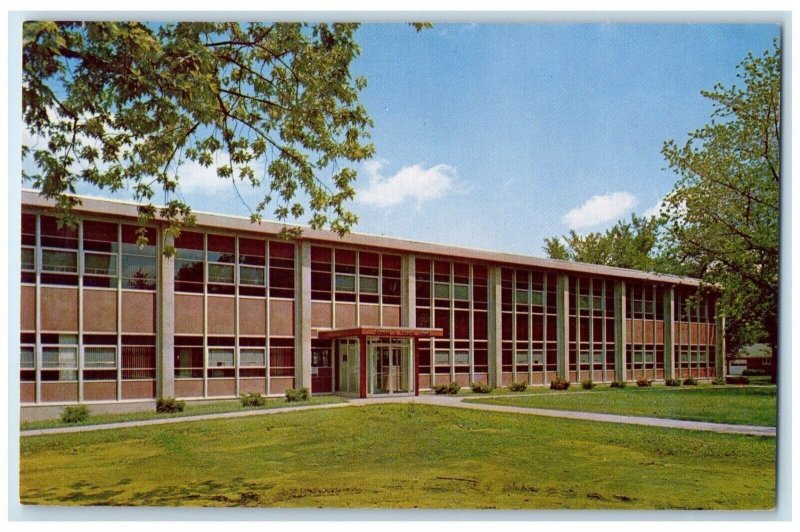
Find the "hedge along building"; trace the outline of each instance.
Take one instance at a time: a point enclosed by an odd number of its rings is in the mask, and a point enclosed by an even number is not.
[[[713,296],[704,295],[695,303],[699,280],[621,269],[356,234],[341,237],[326,231],[305,229],[301,238],[289,242],[278,237],[283,225],[275,223],[252,224],[248,219],[197,212],[197,225],[186,229],[175,242],[156,223],[147,228],[148,246],[137,247],[137,205],[83,196],[75,212],[80,221],[76,230],[58,227],[54,204],[32,191],[22,191],[22,231],[20,395],[24,419],[54,415],[64,404],[89,403],[96,411],[151,408],[156,397],[174,396],[186,399],[233,398],[246,391],[279,396],[288,388],[307,387],[314,393],[338,393],[362,397],[417,393],[435,384],[485,382],[501,387],[520,380],[536,386],[555,379],[607,381],[696,377],[711,378],[724,372],[722,318],[715,317]],[[175,245],[177,257],[168,259],[161,252],[165,245]]]

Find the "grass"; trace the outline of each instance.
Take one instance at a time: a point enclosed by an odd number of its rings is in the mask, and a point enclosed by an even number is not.
[[[600,387],[590,391],[580,390],[585,393],[554,393],[532,394],[514,397],[501,397],[470,400],[475,402],[487,404],[605,413],[738,424],[775,426],[777,418],[776,391],[775,386],[740,387],[703,385],[696,387],[683,387],[676,389],[668,389],[664,387],[640,388],[629,386],[623,390]]]
[[[188,402],[183,412],[171,414],[152,411],[136,412],[117,414],[102,414],[92,415],[85,421],[78,423],[65,423],[58,419],[25,422],[21,422],[20,431],[76,426],[106,424],[113,423],[179,417],[186,417],[209,414],[235,412],[247,410],[262,410],[345,402],[343,398],[335,396],[314,396],[309,401],[299,402],[288,402],[283,398],[277,399],[267,399],[266,404],[260,407],[243,407],[238,400],[221,401],[199,404]]]
[[[775,502],[775,439],[559,419],[408,404],[386,404],[265,416],[22,438],[20,456],[20,494],[24,504],[68,505],[215,506],[396,508],[659,509],[773,509]]]

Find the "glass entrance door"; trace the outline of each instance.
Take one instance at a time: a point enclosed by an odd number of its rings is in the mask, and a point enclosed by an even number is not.
[[[338,378],[338,384],[337,391],[348,394],[357,395],[359,392],[359,349],[357,340],[346,340],[338,340],[338,356],[337,360]]]
[[[368,350],[368,364],[369,368],[368,393],[372,395],[397,394],[405,394],[413,392],[411,372],[412,368],[409,341],[395,340],[390,342],[370,342]]]

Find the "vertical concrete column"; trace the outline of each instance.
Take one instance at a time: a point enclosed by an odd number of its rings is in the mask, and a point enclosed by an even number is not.
[[[490,385],[496,387],[502,387],[502,311],[501,300],[502,296],[501,275],[501,269],[496,266],[490,266],[488,272],[488,374],[488,380]]]
[[[663,294],[664,344],[664,379],[675,379],[674,318],[674,287],[663,287]]]
[[[615,380],[621,382],[626,380],[626,344],[627,346],[626,311],[627,307],[626,300],[626,286],[624,281],[616,281],[614,292],[615,326]]]
[[[306,241],[301,241],[296,245],[295,264],[296,277],[295,282],[294,322],[295,344],[295,388],[304,387],[311,391],[311,258],[311,244]]]
[[[174,374],[174,343],[175,299],[174,280],[175,262],[173,257],[166,257],[163,252],[166,247],[174,247],[174,239],[172,235],[162,230],[161,235],[161,246],[159,250],[159,267],[157,301],[157,314],[158,318],[157,341],[157,398],[175,397]]]
[[[719,301],[717,300],[714,305],[715,313],[715,378],[720,378],[724,379],[726,375],[725,353],[726,349],[725,334],[725,317],[720,310]]]
[[[401,269],[401,326],[406,327],[416,327],[416,287],[415,256],[412,254],[405,254],[402,256]]]
[[[563,379],[568,379],[569,357],[569,278],[565,273],[557,277],[556,293],[557,321],[557,376]]]

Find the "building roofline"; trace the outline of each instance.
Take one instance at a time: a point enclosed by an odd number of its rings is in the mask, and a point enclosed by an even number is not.
[[[353,232],[341,237],[332,231],[312,229],[307,226],[269,221],[254,223],[247,217],[194,211],[197,227],[257,233],[274,236],[287,227],[298,227],[302,229],[302,240],[335,244],[335,243],[377,248],[387,248],[410,253],[454,257],[502,265],[524,266],[558,272],[596,275],[626,280],[650,281],[656,283],[697,287],[702,283],[699,279],[673,275],[653,273],[624,268],[520,255],[495,251],[484,250]],[[124,217],[138,219],[138,203],[129,201],[80,195],[74,195],[82,203],[74,208],[76,212]],[[37,190],[24,189],[21,194],[22,205],[37,208],[55,208],[55,201],[42,197]]]

